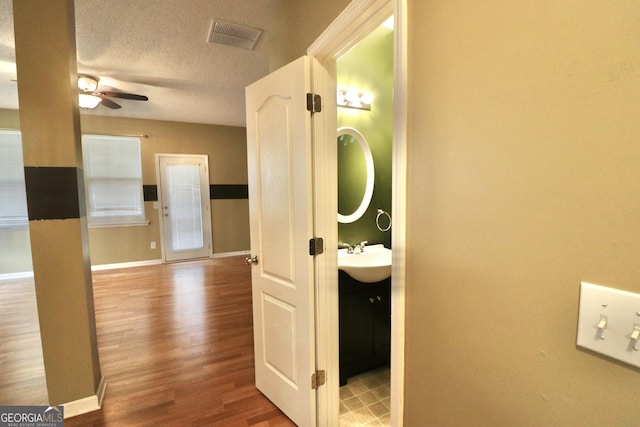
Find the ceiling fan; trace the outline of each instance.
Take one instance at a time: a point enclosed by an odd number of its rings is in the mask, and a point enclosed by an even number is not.
[[[87,109],[93,109],[101,104],[110,109],[120,109],[122,106],[108,98],[119,98],[128,100],[145,101],[149,100],[147,96],[122,92],[106,91],[97,91],[99,81],[96,77],[84,74],[78,74],[79,104],[80,108]]]

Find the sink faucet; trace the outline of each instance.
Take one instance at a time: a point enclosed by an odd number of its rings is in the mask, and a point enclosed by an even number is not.
[[[341,245],[342,246],[347,248],[347,253],[350,254],[356,254],[363,253],[364,251],[365,245],[369,242],[367,241],[363,241],[358,244],[356,244],[352,246],[346,243],[340,243]]]
[[[367,241],[363,241],[358,244],[354,245],[353,249],[353,253],[363,253],[365,248],[365,245],[369,242]]]
[[[341,247],[342,246],[347,248],[347,253],[349,254],[353,254],[354,252],[354,247],[346,243],[341,243]]]

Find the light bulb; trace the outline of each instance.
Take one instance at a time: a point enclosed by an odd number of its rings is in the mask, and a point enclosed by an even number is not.
[[[90,76],[83,75],[79,75],[78,78],[78,88],[83,91],[86,92],[92,92],[96,91],[98,84],[98,79],[94,78]]]
[[[101,97],[88,93],[79,93],[79,104],[80,108],[87,109],[92,109],[97,107],[101,101]]]
[[[357,91],[353,90],[350,90],[346,92],[345,99],[350,103],[354,103],[359,100],[359,95]]]
[[[366,92],[361,95],[360,99],[363,104],[368,104],[368,105],[372,104],[373,99],[373,95],[371,93],[367,92]]]

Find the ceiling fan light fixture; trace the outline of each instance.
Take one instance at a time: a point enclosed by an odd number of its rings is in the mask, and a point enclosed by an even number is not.
[[[98,84],[98,79],[94,77],[86,75],[78,75],[78,88],[85,92],[93,92],[97,90]]]
[[[85,109],[94,109],[99,105],[102,100],[99,96],[94,95],[90,93],[79,93],[79,104],[80,108]]]

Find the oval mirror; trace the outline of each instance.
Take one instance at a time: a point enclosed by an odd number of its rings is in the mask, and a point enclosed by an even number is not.
[[[372,155],[369,145],[363,135],[355,129],[350,127],[341,127],[337,131],[338,157],[338,223],[351,223],[361,218],[367,209],[372,198],[374,186],[374,167]]]

